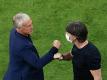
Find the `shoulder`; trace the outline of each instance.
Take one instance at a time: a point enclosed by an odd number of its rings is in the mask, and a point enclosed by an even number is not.
[[[86,50],[86,54],[85,55],[89,56],[92,57],[90,56],[96,57],[100,57],[101,55],[98,49],[93,43],[89,42],[88,46]]]
[[[27,49],[25,50],[29,49],[32,49],[33,44],[26,38],[22,36],[15,31],[15,29],[12,29],[10,34],[9,47],[11,48],[9,48],[11,52],[11,53],[18,54],[23,50]]]

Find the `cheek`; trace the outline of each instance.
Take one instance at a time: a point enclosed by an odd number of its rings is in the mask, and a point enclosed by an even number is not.
[[[32,30],[31,28],[25,28],[23,31],[24,33],[29,34],[33,31]]]
[[[28,33],[29,31],[26,27],[23,31],[24,33]]]
[[[74,40],[74,37],[72,36],[70,36],[70,40],[74,41],[72,40]]]
[[[25,30],[29,33],[30,33],[32,32],[32,28],[27,28],[27,30]]]

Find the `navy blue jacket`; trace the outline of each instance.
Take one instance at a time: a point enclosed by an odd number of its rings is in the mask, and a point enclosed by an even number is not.
[[[43,67],[47,64],[53,60],[53,55],[58,52],[58,49],[54,47],[52,47],[48,53],[42,57],[40,59],[38,53],[34,45],[33,44],[31,39],[30,36],[24,36],[17,32],[16,29],[12,29],[10,36],[9,48],[10,52],[9,57],[9,64],[8,69],[4,77],[4,80],[44,80]]]

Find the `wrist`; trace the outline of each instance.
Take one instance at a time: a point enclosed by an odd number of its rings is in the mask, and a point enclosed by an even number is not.
[[[53,46],[54,47],[58,49],[59,49],[59,47]]]
[[[57,48],[53,46],[50,51],[50,52],[54,54],[58,52],[58,48]]]

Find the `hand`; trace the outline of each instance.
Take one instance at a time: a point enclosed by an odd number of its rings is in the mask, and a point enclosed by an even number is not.
[[[61,53],[58,53],[54,54],[54,59],[62,60],[63,58]]]
[[[60,41],[58,40],[54,40],[53,42],[53,46],[59,49],[61,45]]]

